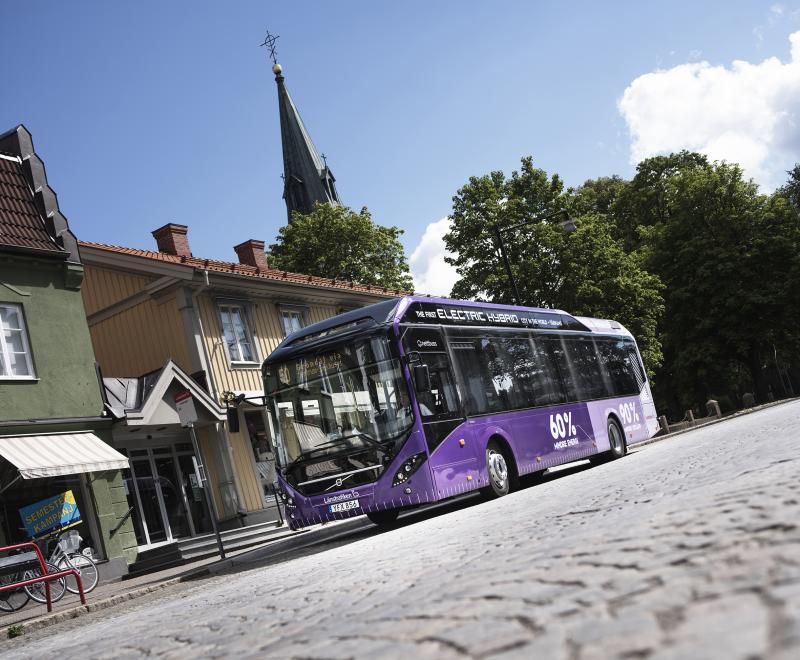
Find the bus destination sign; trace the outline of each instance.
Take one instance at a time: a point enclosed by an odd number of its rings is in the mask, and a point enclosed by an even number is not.
[[[585,330],[587,329],[574,318],[558,313],[538,312],[511,309],[505,310],[487,307],[474,307],[418,302],[414,302],[407,311],[403,320],[410,323],[422,323],[457,326],[483,326],[552,329]]]

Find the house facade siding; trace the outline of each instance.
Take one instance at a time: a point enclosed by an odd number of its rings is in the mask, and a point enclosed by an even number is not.
[[[267,273],[238,264],[230,264],[97,244],[81,243],[81,252],[86,268],[86,283],[82,290],[93,345],[104,377],[140,376],[161,367],[170,359],[205,386],[211,397],[221,405],[232,395],[244,395],[249,399],[232,412],[239,419],[238,431],[223,423],[198,430],[198,441],[210,483],[215,508],[223,523],[235,513],[238,517],[258,523],[269,509],[277,516],[263,461],[259,463],[255,454],[256,435],[272,437],[270,422],[258,397],[263,395],[260,364],[285,336],[282,312],[289,309],[306,325],[328,318],[345,309],[353,309],[400,293],[277,272]],[[234,310],[247,329],[248,360],[232,360],[223,326],[222,310]]]

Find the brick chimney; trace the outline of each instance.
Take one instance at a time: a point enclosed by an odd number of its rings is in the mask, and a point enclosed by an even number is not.
[[[156,240],[159,251],[168,254],[184,257],[192,257],[187,235],[188,231],[188,226],[173,223],[169,223],[151,232],[153,236]]]
[[[266,255],[264,251],[265,241],[250,239],[234,247],[240,264],[253,266],[263,271],[269,268]]]

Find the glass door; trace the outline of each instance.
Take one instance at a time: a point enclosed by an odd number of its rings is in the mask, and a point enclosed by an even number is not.
[[[178,443],[168,446],[127,450],[131,467],[123,472],[125,489],[129,504],[133,509],[132,518],[138,546],[146,546],[168,542],[175,539],[212,531],[211,518],[200,483],[197,478],[193,459],[194,455],[191,443]]]
[[[157,483],[160,490],[167,521],[173,538],[191,536],[191,531],[184,500],[184,493],[180,483],[180,478],[176,468],[176,462],[170,447],[165,448],[157,448],[150,450],[152,463],[158,478]]]
[[[192,453],[176,452],[184,501],[189,514],[189,518],[195,533],[210,533],[212,529],[211,520],[203,491],[200,483],[195,472]]]
[[[130,462],[132,479],[140,510],[146,544],[150,545],[171,540],[172,538],[168,525],[164,523],[166,519],[161,491],[148,450],[141,450],[145,454],[142,458],[133,456],[141,452],[132,450]]]

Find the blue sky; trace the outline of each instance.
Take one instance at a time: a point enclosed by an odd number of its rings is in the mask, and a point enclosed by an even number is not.
[[[235,260],[232,245],[253,237],[272,242],[285,217],[280,176],[282,165],[275,84],[264,49],[258,48],[267,28],[280,35],[278,51],[288,87],[318,148],[327,155],[345,204],[369,207],[378,223],[401,226],[409,255],[425,235],[435,241],[430,225],[449,213],[451,197],[470,175],[515,168],[523,155],[532,154],[537,164],[575,186],[593,176],[633,173],[632,155],[693,145],[717,157],[749,159],[749,172],[765,185],[776,185],[776,174],[800,159],[795,115],[800,65],[792,68],[789,35],[800,30],[800,2],[464,2],[156,2],[141,0],[135,3],[85,2],[37,2],[5,4],[0,31],[5,81],[0,109],[0,131],[22,122],[30,129],[66,216],[81,239],[152,249],[151,230],[171,221],[189,225],[191,249],[198,256]],[[731,74],[720,88],[719,117],[703,110],[714,71]],[[736,97],[760,96],[764,78],[774,91],[768,108],[740,106]],[[673,112],[663,108],[681,100],[686,75],[695,95]],[[415,259],[417,271],[440,254],[423,250]],[[743,72],[731,64],[736,59],[758,66]],[[670,122],[684,110],[683,124]],[[630,88],[624,111],[618,104]],[[776,66],[759,67],[769,57]],[[780,155],[774,163],[764,153]]]

